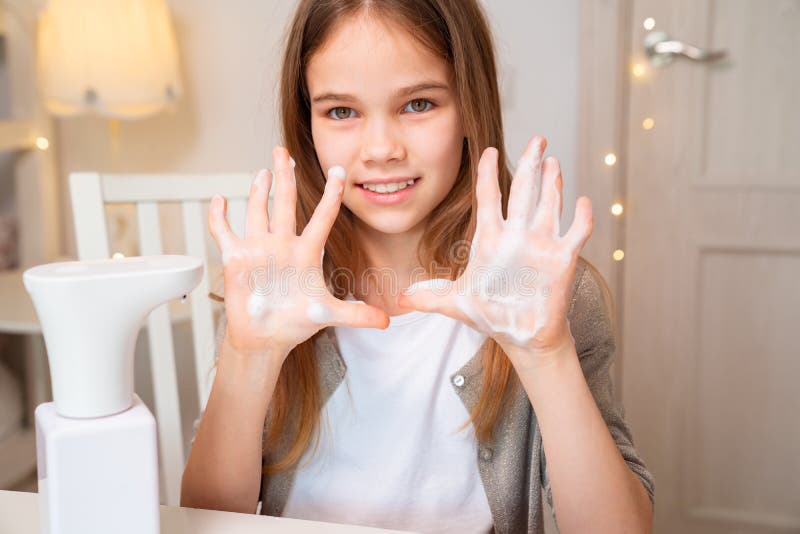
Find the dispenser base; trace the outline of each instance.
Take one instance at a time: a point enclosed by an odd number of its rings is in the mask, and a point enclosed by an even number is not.
[[[159,497],[156,428],[154,417],[136,394],[131,409],[111,416],[87,419],[68,418],[56,414],[54,402],[41,404],[35,410],[38,481],[41,532],[51,534],[81,533],[86,534],[115,532],[119,533],[155,534],[159,532]]]

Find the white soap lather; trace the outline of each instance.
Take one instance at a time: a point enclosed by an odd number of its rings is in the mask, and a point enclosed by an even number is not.
[[[156,306],[188,294],[202,280],[203,259],[175,254],[113,259],[54,263],[36,266],[23,272],[23,282],[32,299],[40,320],[47,350],[54,402],[40,404],[35,412],[41,532],[51,534],[74,533],[90,534],[103,532],[151,534],[159,531],[159,507],[156,425],[152,414],[133,391],[134,350],[138,333],[145,318]]]

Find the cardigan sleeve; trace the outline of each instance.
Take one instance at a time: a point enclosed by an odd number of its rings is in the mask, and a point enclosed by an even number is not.
[[[624,409],[615,403],[610,370],[616,347],[610,300],[603,288],[604,283],[599,272],[587,264],[583,270],[571,304],[570,317],[570,329],[576,344],[576,348],[585,378],[603,418],[625,462],[641,481],[652,503],[654,502],[654,479],[635,448],[631,431],[624,419]],[[552,495],[543,448],[540,443],[542,485],[548,503],[553,510]]]

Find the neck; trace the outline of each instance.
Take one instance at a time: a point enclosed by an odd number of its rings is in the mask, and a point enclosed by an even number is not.
[[[363,224],[356,224],[357,237],[365,255],[367,272],[359,273],[356,286],[356,298],[381,309],[391,316],[406,313],[413,310],[398,306],[396,301],[399,292],[407,287],[413,282],[428,278],[420,272],[421,267],[417,260],[417,250],[424,231],[424,220],[404,233],[388,234]]]

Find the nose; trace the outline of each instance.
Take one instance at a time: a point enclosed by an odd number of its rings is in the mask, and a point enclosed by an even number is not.
[[[372,120],[364,131],[364,135],[361,146],[361,158],[363,162],[383,163],[394,160],[401,160],[405,158],[406,154],[405,148],[400,134],[396,126],[390,121],[383,119]]]

